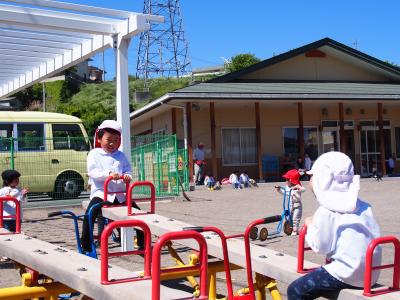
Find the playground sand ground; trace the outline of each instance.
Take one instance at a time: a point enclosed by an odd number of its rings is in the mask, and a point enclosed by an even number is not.
[[[276,193],[273,187],[276,183],[264,183],[255,188],[235,190],[225,185],[222,191],[210,191],[203,187],[196,187],[196,191],[188,192],[191,202],[185,201],[179,197],[175,200],[157,203],[156,210],[158,214],[184,221],[194,225],[211,225],[221,228],[226,234],[241,233],[249,222],[255,219],[272,215],[281,214],[282,208],[282,196]],[[362,179],[360,198],[372,204],[375,216],[381,227],[381,235],[394,235],[400,239],[399,214],[396,208],[400,203],[400,196],[398,192],[399,178],[385,178],[380,183],[372,179]],[[25,234],[71,249],[76,249],[72,220],[63,218],[47,218],[47,213],[58,209],[43,208],[39,209],[25,210],[24,215],[23,230]],[[289,255],[297,256],[297,237],[280,235],[264,242],[256,241],[256,243]],[[0,263],[0,287],[7,287],[20,285],[19,273],[14,269],[12,263]],[[139,270],[143,268],[141,257],[122,257],[112,259],[111,263],[133,270]],[[311,191],[306,191],[303,195],[303,218],[312,215],[318,206]],[[244,270],[232,272],[235,290],[247,286]],[[218,293],[225,294],[225,275],[221,272],[218,276]],[[383,284],[390,284],[392,272],[388,270],[381,273],[379,282]],[[324,258],[307,251],[306,259],[319,264],[323,263]],[[185,280],[177,282],[166,282],[168,286],[191,290]],[[393,253],[390,247],[384,247],[384,263],[391,263]],[[176,246],[182,258],[187,259],[188,249]],[[173,265],[172,261],[167,254],[163,256],[164,265]],[[278,286],[285,300],[286,286],[278,283]],[[83,213],[82,209],[78,207],[70,207],[75,213]],[[272,231],[276,225],[272,224],[268,226]],[[304,186],[308,188],[308,183],[304,181]]]

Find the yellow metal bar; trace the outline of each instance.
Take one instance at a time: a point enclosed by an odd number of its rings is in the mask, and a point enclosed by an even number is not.
[[[60,283],[56,282],[57,283],[49,283],[38,286],[31,287],[25,286],[12,287],[8,288],[4,288],[0,289],[0,300],[16,300],[36,298],[43,297],[47,298],[51,300],[56,300],[60,294],[70,293],[74,292],[74,290]]]
[[[272,279],[271,280],[266,286],[266,287],[269,291],[273,300],[282,300],[280,293],[277,287],[277,283],[276,280]]]
[[[267,279],[266,277],[258,273],[255,274],[255,275],[256,299],[259,300],[266,300],[266,294],[265,287]]]
[[[216,274],[217,273],[208,271],[208,277],[209,291],[209,295],[208,299],[211,300],[217,300],[216,289]]]
[[[165,245],[167,245],[168,251],[170,255],[174,258],[178,266],[185,266],[185,264],[178,254],[172,246],[172,242],[170,241]],[[200,294],[200,287],[193,275],[185,275],[186,279],[187,279],[194,289],[193,295],[197,298]],[[194,265],[198,262],[198,258],[196,255],[192,255],[190,260],[189,265]]]

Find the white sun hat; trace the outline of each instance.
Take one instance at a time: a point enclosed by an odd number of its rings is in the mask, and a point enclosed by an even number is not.
[[[120,124],[117,121],[113,120],[105,120],[99,125],[98,130],[108,128],[113,129],[119,132],[120,133],[122,132],[122,128]]]
[[[95,148],[100,148],[101,146],[99,141],[98,140],[98,132],[99,130],[107,128],[115,130],[121,134],[122,130],[122,128],[120,124],[114,120],[104,120],[97,128],[95,132],[94,141]],[[119,147],[121,145],[118,145],[118,149]]]
[[[318,202],[324,207],[332,211],[343,213],[350,213],[355,211],[357,207],[357,203],[360,186],[360,175],[354,175],[354,167],[350,158],[344,153],[332,151],[321,155],[314,163],[311,170],[306,173],[312,175],[312,186]]]

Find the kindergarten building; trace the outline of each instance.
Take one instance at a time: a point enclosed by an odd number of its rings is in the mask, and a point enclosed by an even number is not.
[[[205,143],[208,172],[219,178],[226,177],[234,170],[247,170],[252,177],[261,180],[267,180],[281,175],[284,170],[293,167],[296,158],[307,154],[314,160],[323,153],[334,150],[345,152],[351,157],[359,174],[367,177],[376,168],[386,175],[387,160],[390,155],[400,158],[400,68],[394,66],[331,39],[326,38],[263,61],[241,70],[221,76],[207,82],[193,85],[167,94],[131,114],[131,130],[134,135],[157,133],[176,134],[182,141],[186,137],[189,153],[201,142]]]

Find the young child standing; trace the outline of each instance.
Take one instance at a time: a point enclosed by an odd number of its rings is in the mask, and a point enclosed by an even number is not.
[[[27,202],[27,198],[28,188],[19,188],[19,179],[21,175],[18,171],[14,170],[4,170],[1,175],[3,182],[3,186],[0,190],[0,196],[5,197],[3,196],[8,196],[16,198],[22,205]],[[15,215],[16,211],[15,204],[14,202],[8,201],[3,204],[3,215],[6,216]],[[16,231],[16,219],[6,219],[3,223],[5,228],[12,232]],[[21,211],[21,220],[22,218],[22,209]]]
[[[311,272],[291,283],[287,289],[288,300],[313,299],[320,297],[332,298],[338,295],[341,289],[352,288],[359,288],[364,286],[365,256],[368,245],[373,239],[380,236],[379,227],[373,216],[371,206],[358,198],[360,183],[359,175],[354,175],[354,167],[349,157],[341,152],[329,152],[320,156],[315,162],[312,168],[308,173],[311,177],[310,182],[310,187],[320,205],[313,216],[305,219],[305,224],[308,226],[306,240],[314,252],[325,255],[332,262]],[[379,246],[375,251],[372,265],[379,265],[381,258],[381,250]],[[376,283],[380,272],[374,271],[372,283]]]
[[[117,205],[125,202],[126,198],[124,193],[116,194],[112,192],[126,191],[126,183],[131,182],[132,176],[131,165],[123,152],[118,150],[121,142],[121,136],[122,128],[115,120],[104,120],[97,129],[95,135],[95,148],[89,152],[87,159],[87,163],[89,182],[91,189],[89,206],[86,211],[86,215],[93,205],[103,202],[104,194],[104,182],[111,175],[114,180],[109,183],[108,189],[111,193],[107,196],[108,206]],[[83,251],[87,252],[91,251],[90,236],[88,218],[89,217],[85,216],[83,223],[82,234],[82,247]],[[93,224],[97,217],[101,223],[101,207],[93,210]],[[143,232],[137,231],[138,246],[142,247],[144,243]],[[124,180],[119,180],[122,175]],[[101,224],[98,225],[101,229]]]
[[[282,177],[286,179],[286,185],[283,190],[279,185],[275,187],[280,194],[284,194],[286,192],[287,196],[290,192],[290,209],[292,218],[293,228],[292,235],[298,235],[300,223],[302,215],[302,193],[305,192],[305,188],[301,185],[300,178],[300,174],[298,170],[293,169],[286,172]]]

